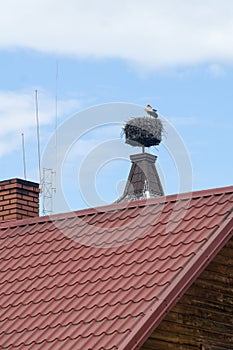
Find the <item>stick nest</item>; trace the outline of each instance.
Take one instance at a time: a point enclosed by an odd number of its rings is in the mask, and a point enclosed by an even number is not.
[[[147,117],[138,117],[132,119],[128,121],[123,128],[123,132],[125,135],[125,142],[130,145],[135,147],[138,146],[142,146],[149,147],[159,145],[162,139],[163,127],[161,120],[157,118]]]

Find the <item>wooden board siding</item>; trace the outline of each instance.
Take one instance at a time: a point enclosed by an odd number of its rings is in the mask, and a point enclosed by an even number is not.
[[[233,240],[232,238],[190,288],[144,344],[140,350],[193,350],[197,349],[208,350],[233,350]]]

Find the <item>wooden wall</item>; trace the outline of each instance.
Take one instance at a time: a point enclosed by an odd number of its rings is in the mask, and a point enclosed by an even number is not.
[[[233,238],[232,238],[195,282],[172,310],[161,323],[141,348],[141,350],[193,350],[197,349],[208,350],[233,350]]]

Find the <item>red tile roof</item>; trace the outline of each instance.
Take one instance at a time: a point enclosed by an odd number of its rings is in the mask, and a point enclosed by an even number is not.
[[[48,217],[43,217],[0,224],[0,260],[1,264],[0,295],[0,349],[7,349],[127,349],[131,350],[138,348],[204,268],[231,237],[233,229],[233,187],[156,198],[148,200],[117,204]]]

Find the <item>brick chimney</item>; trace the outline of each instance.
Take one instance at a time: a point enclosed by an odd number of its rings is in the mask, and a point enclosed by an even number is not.
[[[14,220],[26,218],[39,216],[39,185],[40,184],[16,178],[14,179],[6,180],[0,182],[0,221],[10,220]]]

